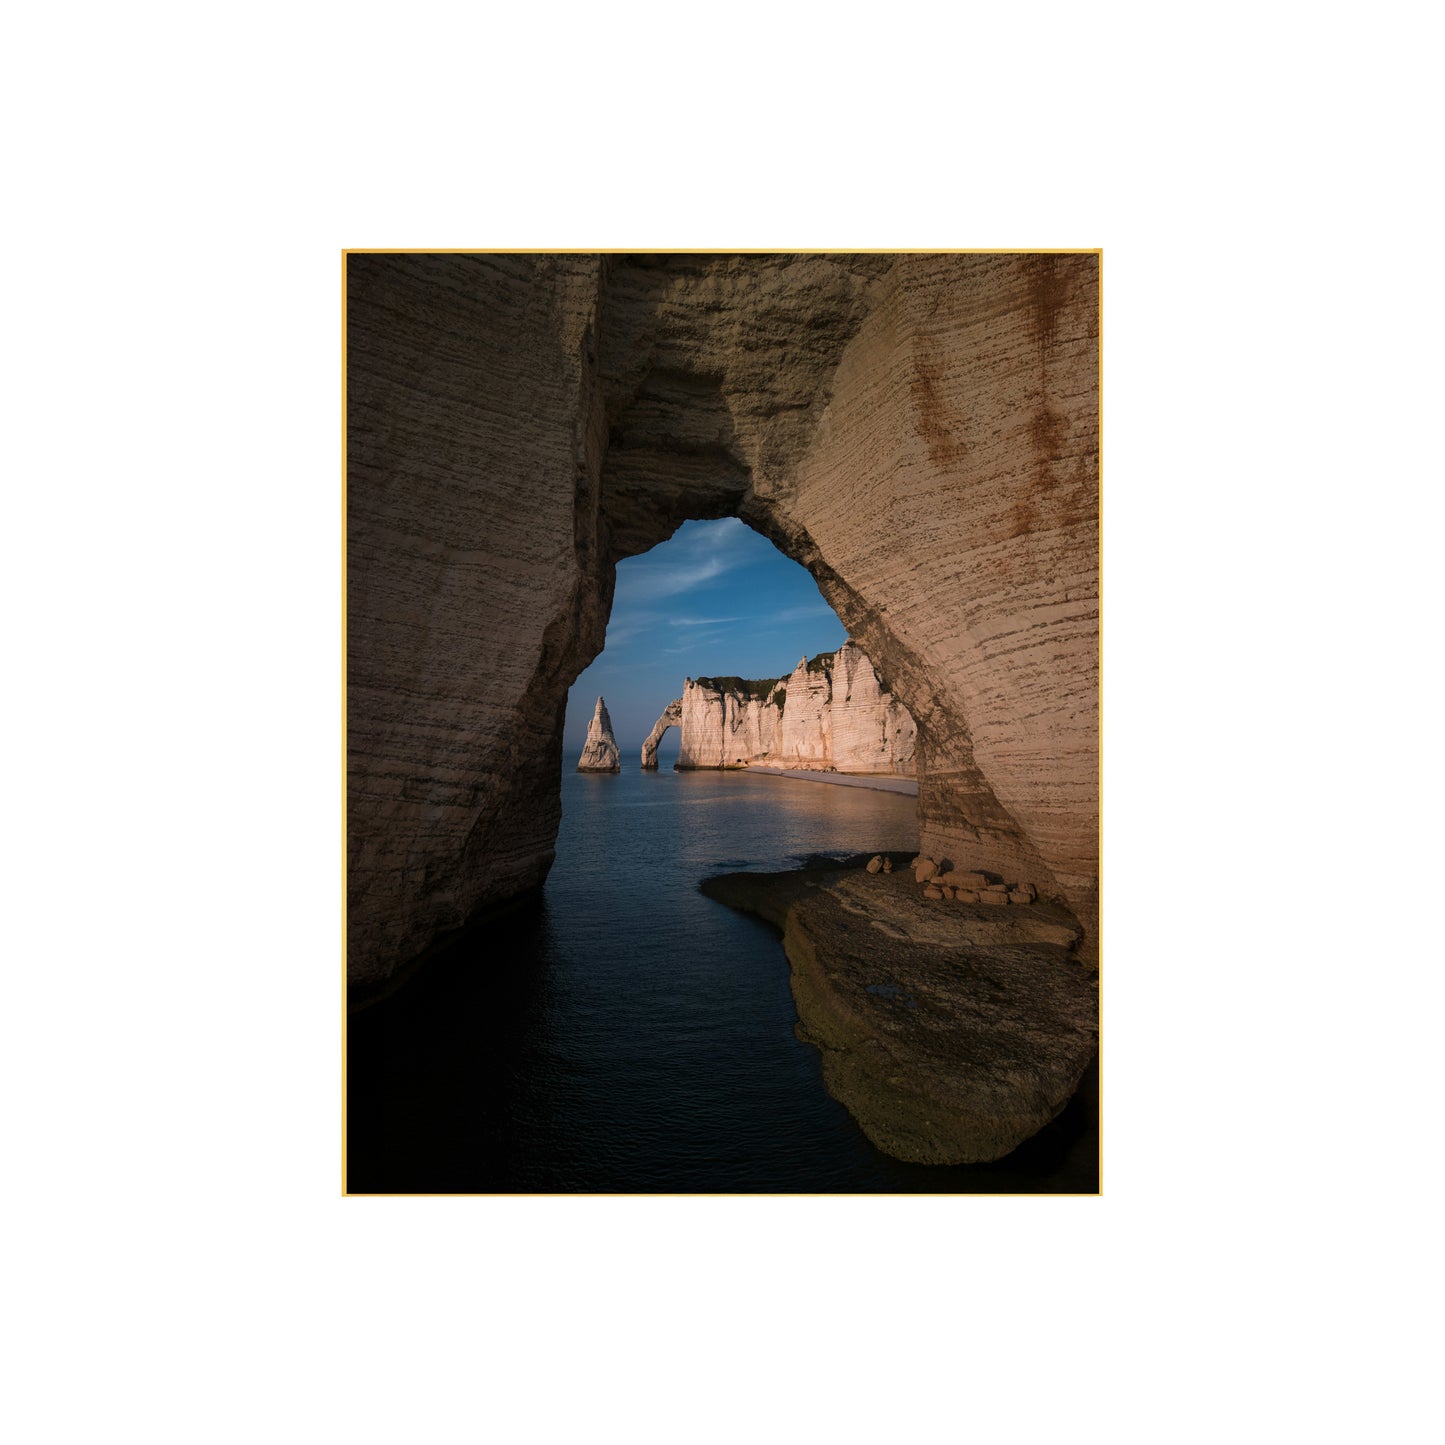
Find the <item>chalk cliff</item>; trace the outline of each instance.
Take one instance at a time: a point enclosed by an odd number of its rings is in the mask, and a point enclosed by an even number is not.
[[[592,717],[577,770],[581,772],[620,772],[620,752],[613,733],[609,715],[603,698],[599,696]]]
[[[821,654],[810,662],[803,658],[789,677],[758,682],[734,677],[686,679],[683,697],[665,710],[644,747],[644,767],[655,766],[656,743],[670,724],[681,728],[678,769],[722,768],[758,764],[794,769],[913,775],[915,764],[916,726],[905,708],[884,689],[870,660],[850,639],[835,654]]]
[[[536,255],[368,253],[347,257],[348,521],[348,910],[350,975],[363,991],[386,980],[478,910],[542,883],[554,858],[566,690],[602,647],[618,561],[658,544],[687,519],[737,515],[799,561],[915,723],[921,851],[1026,882],[1072,909],[1092,950],[1097,919],[1098,483],[1098,255]],[[784,748],[823,750],[814,678],[796,698],[790,677],[782,723]]]
[[[874,665],[850,639],[834,655],[826,670],[830,688],[828,707],[829,756],[835,771],[868,773],[891,772],[912,775],[916,769],[916,725],[904,705],[884,688]]]
[[[725,768],[779,753],[782,688],[778,681],[750,681],[732,677],[686,679],[682,698],[681,731],[677,769]]]

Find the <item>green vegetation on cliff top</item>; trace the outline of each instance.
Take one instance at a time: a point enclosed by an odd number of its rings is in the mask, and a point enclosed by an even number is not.
[[[727,692],[766,701],[772,698],[781,709],[786,688],[778,679],[753,680],[732,676],[718,677],[699,677],[694,680],[697,685],[721,692]]]
[[[780,710],[784,709],[787,679],[746,679],[732,675],[715,677],[700,676],[693,680],[695,684],[714,690],[766,701],[772,701]],[[830,670],[837,652],[825,652],[807,660],[806,668],[809,673],[822,673]]]

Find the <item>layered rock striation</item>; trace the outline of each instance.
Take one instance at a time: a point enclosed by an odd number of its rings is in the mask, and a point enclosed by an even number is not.
[[[914,773],[917,727],[905,706],[884,688],[874,665],[850,638],[836,653],[800,661],[786,683],[788,703],[781,732],[782,767],[807,769],[811,767],[847,773]]]
[[[732,767],[780,753],[781,722],[784,694],[781,684],[774,680],[750,681],[734,677],[686,679],[681,701],[680,742],[676,767],[681,770]]]
[[[686,519],[738,515],[811,571],[823,595],[915,723],[921,850],[1034,885],[1071,908],[1093,949],[1097,917],[1098,461],[1098,255],[435,255],[370,253],[347,258],[348,498],[348,917],[350,975],[362,990],[381,983],[478,910],[542,883],[554,857],[567,688],[602,648],[617,562],[661,542]],[[783,746],[822,748],[789,681]]]
[[[644,746],[644,767],[655,766],[656,744],[669,725],[681,728],[678,769],[729,768],[763,763],[782,768],[865,774],[913,774],[917,729],[906,709],[883,686],[869,659],[849,640],[835,653],[800,660],[792,675],[777,680],[755,681],[733,677],[686,679],[683,697],[668,706]]]
[[[603,698],[599,696],[588,730],[577,771],[582,772],[620,772],[620,752],[613,733],[610,718]]]

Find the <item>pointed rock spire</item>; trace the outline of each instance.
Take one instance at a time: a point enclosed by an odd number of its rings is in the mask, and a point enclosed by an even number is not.
[[[587,737],[577,771],[620,772],[620,753],[613,733],[609,715],[603,698],[599,696],[588,730]]]

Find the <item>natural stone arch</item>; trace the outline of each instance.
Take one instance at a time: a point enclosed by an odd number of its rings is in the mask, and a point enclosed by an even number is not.
[[[682,698],[677,698],[668,705],[651,730],[641,749],[641,769],[646,770],[656,770],[658,749],[664,735],[669,728],[676,727],[680,728],[682,719]]]
[[[352,979],[377,985],[480,909],[541,884],[550,865],[560,811],[561,735],[567,688],[602,648],[617,562],[663,541],[685,520],[737,515],[802,565],[918,725],[920,845],[1027,881],[1073,908],[1093,945],[1097,910],[1097,256],[351,256],[348,261],[349,954]]]

